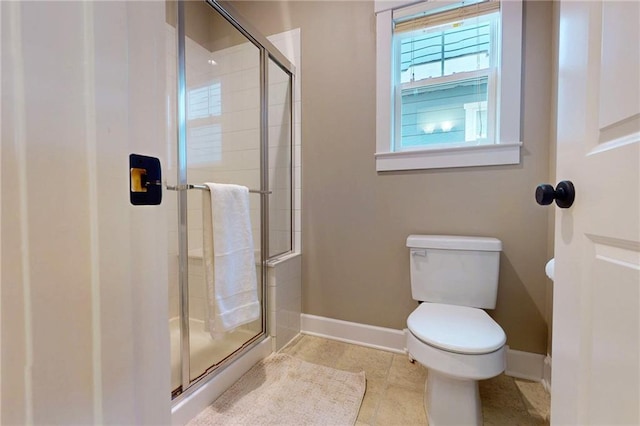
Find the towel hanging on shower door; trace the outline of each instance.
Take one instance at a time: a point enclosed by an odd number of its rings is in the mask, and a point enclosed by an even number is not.
[[[247,187],[228,184],[204,183],[210,191],[203,191],[203,256],[207,298],[207,317],[205,325],[213,338],[219,338],[222,334],[259,318],[260,312],[260,304],[258,299],[256,269],[253,238],[249,213],[249,192]]]

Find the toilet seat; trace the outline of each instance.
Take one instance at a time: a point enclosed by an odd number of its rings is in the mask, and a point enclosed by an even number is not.
[[[506,335],[502,329],[486,312],[481,309],[455,305],[425,302],[420,304],[410,315],[407,320],[408,329],[417,338],[426,344],[445,351],[463,354],[485,354],[493,352],[503,347],[506,342]]]

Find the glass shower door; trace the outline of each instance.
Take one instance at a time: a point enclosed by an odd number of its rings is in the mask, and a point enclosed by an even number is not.
[[[175,398],[197,382],[201,383],[215,371],[233,362],[236,356],[266,336],[266,260],[292,250],[292,81],[293,67],[267,39],[246,29],[237,16],[215,3],[205,1],[167,2],[168,154],[169,161],[165,175],[176,177],[175,185],[168,185],[178,196],[168,193],[165,200],[170,212],[170,247],[169,251],[172,393]],[[211,234],[204,231],[203,214],[207,183],[236,184],[250,189],[248,212],[254,248],[254,264],[257,281],[257,294],[260,310],[258,317],[226,332],[212,331],[207,327],[214,287],[205,282],[205,259],[215,259],[205,255],[205,241],[210,241]]]
[[[207,182],[243,185],[254,191],[261,189],[261,141],[260,50],[214,9],[204,2],[184,2],[185,16],[186,112],[186,161],[188,182],[201,185]],[[207,326],[207,292],[212,293],[205,283],[203,255],[203,189],[187,191],[189,324],[190,368],[190,381],[193,381],[224,360],[263,331],[262,310],[256,320],[224,333],[211,333]],[[258,297],[262,302],[261,225],[261,195],[257,192],[251,192],[249,209],[254,242]]]

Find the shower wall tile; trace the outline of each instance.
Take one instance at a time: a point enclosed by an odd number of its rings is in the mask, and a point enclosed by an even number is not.
[[[301,229],[302,224],[301,223],[301,215],[299,214],[295,214],[294,217],[294,229]]]
[[[222,152],[237,151],[242,151],[248,149],[254,149],[259,146],[260,134],[259,129],[253,128],[251,129],[241,130],[233,132],[229,132],[225,133],[225,138],[223,139]]]
[[[193,206],[189,206],[187,210],[187,219],[189,224],[194,224],[193,228],[202,229],[202,226],[196,226],[202,223],[202,213],[203,215],[201,203],[193,202]]]
[[[215,182],[220,183],[232,183],[246,186],[251,189],[258,189],[260,185],[260,172],[258,168],[253,170],[233,171],[215,171]]]
[[[249,89],[253,89],[255,94],[256,94],[255,98],[258,99],[259,97],[260,77],[260,73],[259,68],[256,64],[256,60],[252,56],[251,65],[247,68],[241,71],[242,83],[243,90]]]
[[[270,173],[269,177],[270,183],[270,189],[284,189],[288,188],[289,182],[288,169],[276,169],[279,171],[275,173]],[[287,170],[287,173],[284,173],[284,170]],[[270,172],[274,170],[272,169]]]
[[[282,102],[278,104],[273,104],[269,105],[268,112],[268,122],[272,125],[278,124],[279,125],[289,126],[290,124],[289,116],[285,102]],[[276,93],[273,87],[269,87],[269,93]]]
[[[271,336],[276,340],[276,351],[281,348],[300,332],[301,296],[301,255],[295,255],[279,261],[269,267],[269,276],[272,277],[269,281],[269,304],[268,309],[271,320],[275,319],[275,325],[271,321],[270,326]]]
[[[189,318],[204,321],[205,317],[205,299],[201,298],[191,297],[190,295],[189,300]]]
[[[299,124],[301,123],[301,101],[295,101],[294,104],[294,123]]]
[[[301,175],[301,168],[300,166],[296,166],[294,169],[294,173],[295,187],[296,189],[300,189],[302,188]]]
[[[294,234],[294,241],[296,249],[296,252],[302,253],[302,232],[300,231],[295,231]]]
[[[188,258],[188,271],[190,278],[196,279],[200,283],[196,283],[191,287],[199,286],[203,286],[204,273],[202,257],[202,251],[199,249],[190,250]],[[190,294],[196,294],[196,290],[190,287]],[[203,293],[198,291],[199,297],[203,297]]]
[[[301,208],[301,189],[297,187],[294,191],[294,209],[297,215]],[[301,229],[299,228],[294,228],[297,229]]]
[[[198,228],[189,226],[188,231],[188,240],[189,250],[196,248],[202,248],[202,241],[203,237],[202,232],[202,227]],[[201,219],[199,222],[201,223]]]
[[[267,291],[267,331],[274,340],[274,347],[275,347],[277,327],[277,318],[276,311],[277,313],[276,298],[276,268],[269,266],[267,269],[268,284]]]
[[[188,280],[189,302],[189,317],[200,320],[205,320],[206,310],[206,292],[202,257],[202,253],[196,249],[191,251],[188,258]]]
[[[302,151],[300,146],[296,146],[298,147],[294,147],[294,164],[301,164],[301,153]]]
[[[286,74],[282,73],[278,73],[274,76],[270,76],[270,95],[268,101],[269,106],[281,105],[285,104],[288,100],[289,96],[288,90],[288,81],[286,78]]]
[[[296,120],[294,117],[294,146],[301,146],[301,127],[300,123],[295,121]]]

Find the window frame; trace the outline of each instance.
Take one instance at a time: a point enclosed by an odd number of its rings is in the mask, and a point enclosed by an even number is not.
[[[375,155],[377,171],[387,171],[516,164],[520,164],[520,151],[522,144],[520,136],[520,123],[522,32],[522,0],[502,1],[499,18],[500,22],[498,36],[500,47],[499,57],[510,60],[500,60],[494,74],[495,81],[495,108],[489,108],[488,114],[495,114],[494,142],[475,144],[453,144],[396,151],[394,144],[399,120],[396,90],[394,76],[393,15],[405,16],[420,8],[427,9],[461,3],[460,1],[440,0],[433,0],[425,2],[417,3],[410,1],[376,1],[375,6],[377,26],[376,57],[377,78],[376,101],[377,118],[376,123],[376,151]]]

